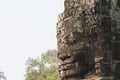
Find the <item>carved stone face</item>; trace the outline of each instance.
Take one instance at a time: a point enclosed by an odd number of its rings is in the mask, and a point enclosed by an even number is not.
[[[92,72],[89,70],[93,70],[94,64],[94,60],[93,53],[91,47],[92,42],[90,37],[91,33],[91,29],[94,25],[95,23],[95,17],[93,13],[94,12],[93,8],[94,10],[93,6],[88,6],[90,5],[94,3],[94,1],[93,0],[89,0],[89,1],[91,4],[86,4],[88,5],[84,7],[84,10],[81,10],[81,4],[85,3],[87,1],[83,2],[82,0],[65,0],[65,7],[64,16],[65,16],[63,21],[61,21],[61,24],[57,30],[58,30],[57,38],[58,40],[58,58],[60,59],[59,68],[59,73],[61,80],[80,80],[82,78],[83,80],[87,73]],[[77,4],[80,6],[75,7],[76,5]],[[73,7],[72,3],[73,4],[75,5]],[[74,1],[76,3],[73,3]],[[92,24],[93,26],[91,26]],[[74,9],[71,9],[72,8]]]
[[[58,53],[58,57],[60,60],[59,66],[60,76],[62,78],[68,77],[72,77],[73,76],[74,77],[78,75],[80,76],[78,77],[84,77],[87,72],[94,66],[90,64],[93,64],[93,61],[90,60],[92,60],[90,56],[91,55],[90,52],[91,52],[89,48],[87,46],[85,47],[84,47],[78,50],[70,51],[62,51]]]

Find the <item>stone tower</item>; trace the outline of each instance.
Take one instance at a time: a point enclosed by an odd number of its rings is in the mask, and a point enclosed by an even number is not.
[[[64,8],[64,12],[59,15],[59,19],[57,25],[57,31],[58,51],[58,56],[57,54],[59,61],[59,75],[61,80],[120,80],[120,76],[119,78],[120,72],[120,0],[65,0],[64,4],[65,10]]]

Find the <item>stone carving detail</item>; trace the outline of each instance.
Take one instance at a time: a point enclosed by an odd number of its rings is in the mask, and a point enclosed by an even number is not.
[[[101,53],[103,56],[103,58],[101,62],[100,61],[101,67],[101,76],[105,78],[102,79],[118,80],[120,79],[120,77],[114,75],[120,75],[120,73],[116,70],[120,68],[120,66],[118,67],[119,64],[118,64],[120,60],[120,57],[117,56],[120,56],[120,21],[119,23],[120,19],[120,14],[119,10],[120,10],[118,2],[120,1],[118,0],[97,0],[96,3],[96,9],[95,13],[96,11],[97,21],[97,26],[100,30],[99,34],[97,35],[100,37],[101,49],[99,50],[103,51]]]
[[[64,4],[65,9],[63,13],[59,14],[59,17],[57,25],[57,31],[58,51],[58,56],[57,54],[59,61],[59,75],[61,80],[119,80],[120,78],[118,75],[120,75],[118,70],[120,69],[119,65],[120,61],[120,7],[119,0],[65,0]]]
[[[59,68],[60,76],[62,80],[74,80],[82,78],[85,78],[86,75],[88,75],[94,71],[94,56],[91,48],[92,40],[92,36],[93,32],[91,32],[92,30],[92,28],[96,27],[95,24],[96,24],[95,17],[96,19],[94,12],[94,1],[90,0],[89,0],[90,2],[85,1],[85,2],[81,0],[65,0],[65,9],[63,13],[59,15],[59,19],[57,27],[57,31],[58,47],[59,51],[58,53],[58,57],[60,60]],[[87,27],[88,26],[90,27]]]

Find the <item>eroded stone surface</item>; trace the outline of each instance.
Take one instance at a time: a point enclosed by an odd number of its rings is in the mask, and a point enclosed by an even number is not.
[[[61,79],[62,80],[119,80],[118,74],[119,76],[120,74],[118,70],[120,69],[119,65],[120,57],[120,1],[118,0],[65,0],[65,8],[64,12],[59,15],[59,17],[57,25],[57,31],[58,51],[58,56],[57,54],[59,61],[59,75]]]
[[[91,75],[94,71],[94,57],[93,53],[91,49],[92,43],[91,37],[93,36],[93,30],[91,29],[95,28],[96,20],[95,22],[96,17],[94,13],[94,2],[93,0],[89,0],[89,2],[85,0],[86,1],[80,0],[65,0],[65,8],[64,12],[59,15],[59,19],[57,27],[57,31],[58,47],[59,52],[58,53],[58,58],[60,59],[59,68],[60,75],[61,79],[66,80],[70,80],[85,79],[85,76],[91,72]],[[88,26],[90,27],[87,27]]]

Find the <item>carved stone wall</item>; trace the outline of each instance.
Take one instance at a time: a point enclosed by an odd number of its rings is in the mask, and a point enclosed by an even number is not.
[[[96,4],[95,10],[97,18],[97,27],[98,27],[100,31],[99,30],[98,36],[100,36],[101,52],[102,55],[103,53],[103,58],[101,62],[100,61],[101,67],[101,76],[105,78],[102,79],[110,78],[110,80],[120,80],[120,77],[119,77],[115,75],[120,75],[120,71],[118,71],[120,67],[119,65],[120,63],[120,9],[119,5],[120,6],[119,2],[120,2],[119,0],[96,0],[95,4]]]
[[[120,1],[118,0],[65,0],[64,5],[65,9],[64,12],[59,15],[59,19],[57,25],[57,31],[58,51],[58,56],[57,54],[59,61],[59,75],[61,80],[120,80],[120,76],[119,78],[120,72]]]

